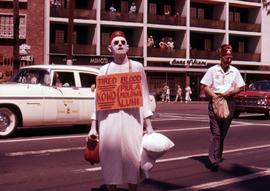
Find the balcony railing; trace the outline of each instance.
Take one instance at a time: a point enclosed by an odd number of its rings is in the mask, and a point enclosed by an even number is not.
[[[143,48],[141,47],[129,47],[128,55],[131,56],[142,57],[143,55]],[[103,46],[105,47],[101,47],[101,55],[112,55],[112,53],[108,51],[107,47]]]
[[[95,55],[96,53],[96,46],[94,45],[86,45],[74,44],[73,51],[74,54],[80,54],[91,55]],[[53,53],[66,54],[67,52],[68,45],[65,43],[60,43],[58,44],[51,44],[50,47],[50,53]]]
[[[242,31],[257,32],[261,32],[261,24],[256,24],[244,23],[234,22],[230,22],[229,29],[232,30]]]
[[[190,58],[197,59],[215,59],[213,60],[219,59],[218,53],[215,51],[198,50],[191,50],[190,53]]]
[[[260,62],[261,58],[261,54],[259,53],[240,53],[234,52],[233,55],[233,60],[242,61],[251,61]]]
[[[155,48],[147,48],[147,56],[150,57],[164,57],[181,58],[185,58],[186,56],[186,51],[181,49],[172,49],[172,50],[165,48],[167,49]]]
[[[95,20],[96,18],[96,10],[77,9],[75,9],[74,12],[74,18],[77,19],[91,19]],[[65,8],[57,7],[51,7],[50,12],[51,10],[50,15],[51,17],[55,17],[68,18],[69,16],[69,9]]]
[[[141,22],[142,24],[143,20],[143,14],[141,13],[130,13],[114,12],[102,11],[101,14],[101,19],[104,20],[115,21],[132,22]]]
[[[191,26],[197,27],[210,28],[221,29],[225,29],[225,21],[218,20],[202,19],[197,19],[191,18],[190,22]]]
[[[158,15],[153,15],[149,14],[148,17],[148,23],[156,24],[173,25],[182,26],[186,24],[186,19],[185,17],[177,16]]]

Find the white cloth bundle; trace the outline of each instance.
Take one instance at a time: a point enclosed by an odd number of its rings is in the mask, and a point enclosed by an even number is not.
[[[149,178],[149,171],[154,167],[152,166],[156,163],[154,162],[163,155],[170,149],[174,146],[174,144],[169,138],[164,135],[160,133],[154,133],[156,132],[149,134],[145,134],[143,137],[142,143],[141,160],[141,168],[146,178]]]

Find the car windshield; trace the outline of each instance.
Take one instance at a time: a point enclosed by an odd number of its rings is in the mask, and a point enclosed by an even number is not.
[[[47,81],[46,83],[47,75],[48,77],[49,73],[48,71],[43,69],[29,68],[24,68],[26,69],[21,69],[12,77],[11,82],[21,83],[28,84],[40,84],[49,85]]]
[[[270,81],[266,81],[264,82],[256,82],[250,85],[249,90],[258,91],[270,91]]]

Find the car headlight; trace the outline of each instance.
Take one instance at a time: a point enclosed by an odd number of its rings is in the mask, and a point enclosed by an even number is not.
[[[265,99],[258,99],[257,104],[260,105],[267,105],[267,100]]]

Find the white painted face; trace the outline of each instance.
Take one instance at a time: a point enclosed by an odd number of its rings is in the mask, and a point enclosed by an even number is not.
[[[111,43],[110,48],[113,54],[127,54],[127,53],[129,49],[129,47],[125,38],[121,36],[118,36],[114,38],[113,39]]]

